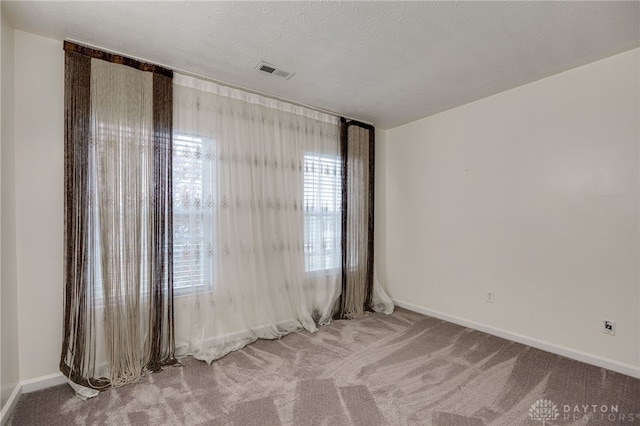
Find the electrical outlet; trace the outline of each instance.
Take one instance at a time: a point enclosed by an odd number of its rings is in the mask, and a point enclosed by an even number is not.
[[[615,335],[616,321],[610,320],[606,320],[606,318],[603,322],[602,332],[613,336]]]
[[[492,290],[486,290],[486,302],[489,303],[493,304],[494,302],[494,291]]]

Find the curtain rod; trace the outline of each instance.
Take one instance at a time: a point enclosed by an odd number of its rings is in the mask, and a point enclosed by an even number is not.
[[[126,57],[134,60],[164,68],[188,76],[197,78],[227,87],[244,91],[253,94],[262,96],[271,99],[292,104],[322,113],[335,116],[339,118],[343,117],[349,120],[360,121],[352,117],[348,117],[333,111],[328,110],[283,98],[270,94],[213,78],[208,76],[193,72],[137,57],[113,50],[104,48],[100,46],[91,44],[70,38],[64,38],[63,43],[66,41],[93,49],[103,50],[106,53]],[[362,122],[365,124],[373,125]]]

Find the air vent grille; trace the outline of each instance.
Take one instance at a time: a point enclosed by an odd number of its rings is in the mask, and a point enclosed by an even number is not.
[[[295,73],[283,70],[271,64],[263,62],[259,62],[261,63],[256,67],[257,70],[282,78],[286,79],[290,79]]]
[[[263,65],[260,66],[260,71],[263,71],[267,73],[273,74],[276,70],[275,68],[268,66],[263,64]]]

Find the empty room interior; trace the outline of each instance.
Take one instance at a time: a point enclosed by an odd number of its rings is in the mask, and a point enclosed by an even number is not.
[[[0,133],[0,349],[1,424],[209,425],[497,425],[640,424],[640,1],[549,2],[11,1],[1,1]]]

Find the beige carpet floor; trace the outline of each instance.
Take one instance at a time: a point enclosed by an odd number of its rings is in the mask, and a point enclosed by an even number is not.
[[[333,322],[316,333],[298,332],[274,341],[261,340],[210,365],[190,358],[182,359],[183,367],[169,367],[162,372],[145,377],[139,383],[103,392],[92,400],[80,401],[66,385],[22,395],[10,421],[14,425],[407,425],[544,425],[591,425],[640,424],[640,380],[398,308],[393,315],[370,314],[359,320]]]

